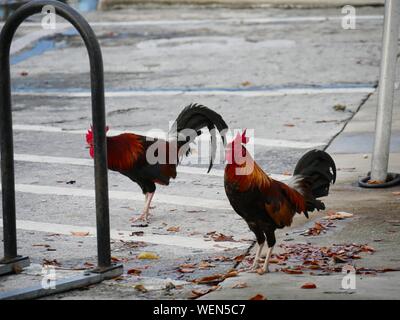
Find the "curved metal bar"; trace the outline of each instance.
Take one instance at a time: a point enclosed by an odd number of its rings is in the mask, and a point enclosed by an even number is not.
[[[101,50],[95,34],[85,19],[77,12],[69,6],[58,1],[48,0],[36,0],[23,5],[8,18],[0,34],[0,124],[2,191],[4,235],[4,250],[5,260],[11,260],[17,258],[16,231],[15,198],[14,163],[12,118],[9,56],[12,39],[19,26],[27,17],[41,12],[44,6],[50,5],[55,8],[56,14],[66,19],[77,29],[84,41],[88,52],[90,65],[92,111],[95,153],[94,159],[95,169],[96,213],[97,228],[98,262],[99,270],[109,268],[111,264],[110,243],[109,210],[107,164],[106,145],[103,64]]]

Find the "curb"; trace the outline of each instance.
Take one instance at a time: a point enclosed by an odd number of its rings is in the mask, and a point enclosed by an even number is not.
[[[283,7],[288,8],[292,7],[309,8],[319,8],[336,7],[348,5],[359,6],[384,6],[384,0],[100,0],[99,4],[99,8],[106,9],[116,6],[127,5],[142,5],[147,4],[170,5],[212,5],[232,7],[258,7],[262,6],[279,7]]]

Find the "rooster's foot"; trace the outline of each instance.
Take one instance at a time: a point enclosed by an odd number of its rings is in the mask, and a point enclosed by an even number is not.
[[[139,217],[135,216],[131,218],[130,217],[130,222],[134,223],[135,222],[142,221],[146,223],[148,223],[148,220],[149,214],[144,213],[140,215]]]

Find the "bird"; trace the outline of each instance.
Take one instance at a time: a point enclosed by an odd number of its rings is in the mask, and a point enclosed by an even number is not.
[[[137,217],[132,217],[130,221],[135,222],[140,220],[148,223],[150,207],[156,188],[156,184],[168,186],[171,178],[175,179],[177,175],[176,167],[183,156],[189,155],[191,151],[190,144],[194,141],[196,137],[202,134],[201,129],[207,127],[211,135],[210,139],[211,149],[209,166],[207,172],[211,171],[216,152],[216,128],[219,132],[223,143],[226,144],[226,131],[228,127],[223,118],[218,113],[203,105],[199,104],[190,104],[183,109],[175,121],[169,132],[169,137],[168,141],[144,136],[133,133],[124,133],[114,136],[106,136],[107,152],[107,165],[109,169],[120,173],[139,185],[145,197],[145,204],[141,215]],[[91,127],[86,134],[86,141],[90,150],[89,153],[92,158],[94,157],[94,151],[93,132]],[[109,129],[107,125],[106,132]]]
[[[257,243],[257,248],[253,264],[250,270],[258,270],[262,273],[268,272],[268,265],[274,247],[276,243],[275,230],[283,228],[291,225],[294,215],[303,213],[308,218],[308,213],[317,210],[324,210],[326,205],[318,198],[328,196],[330,185],[336,182],[336,166],[334,160],[327,152],[320,150],[310,150],[301,157],[294,170],[293,177],[284,183],[273,179],[267,175],[251,156],[245,146],[249,140],[244,129],[242,134],[238,133],[234,139],[225,147],[225,155],[224,186],[227,197],[234,211],[246,221],[250,229],[255,235]],[[268,248],[265,260],[261,270],[259,270],[259,259],[266,241]]]

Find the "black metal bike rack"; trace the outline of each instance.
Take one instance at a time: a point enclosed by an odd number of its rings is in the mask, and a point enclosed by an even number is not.
[[[99,282],[122,274],[122,265],[111,264],[109,209],[107,163],[106,144],[104,83],[102,53],[96,37],[88,22],[76,11],[69,6],[58,1],[48,0],[34,0],[20,7],[8,18],[0,34],[0,123],[2,202],[3,212],[4,257],[0,262],[0,275],[12,273],[29,265],[29,258],[17,255],[16,217],[13,138],[9,55],[12,39],[19,25],[27,18],[37,13],[41,13],[44,6],[49,5],[54,7],[56,14],[68,20],[79,32],[87,48],[90,64],[92,114],[95,152],[94,163],[96,214],[97,234],[98,264],[97,268],[80,276],[55,282],[55,289],[43,289],[40,285],[4,293],[0,293],[0,299],[23,299],[34,298],[80,287]]]

